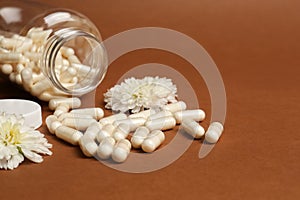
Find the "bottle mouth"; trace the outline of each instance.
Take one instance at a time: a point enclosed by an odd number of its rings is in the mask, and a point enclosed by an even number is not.
[[[106,51],[102,43],[92,34],[81,30],[69,28],[65,28],[57,31],[47,40],[42,57],[42,71],[55,87],[65,93],[78,96],[79,95],[83,95],[96,89],[103,79],[106,73],[108,64],[107,63],[107,56]]]

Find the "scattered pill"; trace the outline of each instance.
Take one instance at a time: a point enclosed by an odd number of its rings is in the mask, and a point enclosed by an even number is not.
[[[19,63],[17,62],[21,61],[22,57],[22,54],[18,53],[8,52],[10,53],[1,53],[0,51],[0,63],[8,64],[9,63]]]
[[[50,127],[52,128],[50,129],[54,131],[55,134],[55,130],[59,127],[62,126],[62,123],[58,121],[54,121],[51,125]]]
[[[13,68],[11,64],[3,64],[1,67],[1,69],[2,73],[8,75],[12,73],[13,72]]]
[[[25,90],[30,92],[30,91],[32,87],[33,82],[32,79],[32,70],[29,68],[25,68],[21,71],[21,75],[23,86]]]
[[[27,50],[24,54],[27,59],[28,57],[31,61],[38,62],[39,62],[42,57],[42,53],[32,52],[27,52]]]
[[[101,124],[97,122],[92,122],[94,123],[91,123],[89,127],[88,127],[84,133],[84,136],[86,136],[92,139],[93,140],[95,140],[97,136],[99,131],[102,129],[102,125]]]
[[[124,123],[119,123],[121,124],[117,125],[112,135],[115,140],[118,141],[122,139],[128,138],[127,137],[130,132],[130,126],[128,124]]]
[[[175,113],[174,112],[174,116],[175,118],[177,123],[181,123],[182,121],[182,120],[186,119],[190,119],[196,121],[201,121],[205,119],[205,112],[203,110],[199,109],[194,109],[196,110],[187,110],[179,111]]]
[[[111,124],[105,124],[107,125],[103,125],[102,129],[99,131],[96,138],[99,143],[105,138],[107,137],[111,137],[115,129],[115,127]]]
[[[105,117],[99,120],[99,122],[103,124],[103,125],[108,124],[114,124],[112,123],[118,120],[122,120],[127,118],[127,115],[123,113],[118,113],[120,114],[116,114],[106,117]]]
[[[31,94],[35,96],[38,96],[43,92],[48,89],[52,86],[51,82],[46,78],[44,78],[44,79],[38,82],[37,82],[34,84],[33,85],[31,89]]]
[[[94,108],[90,108],[76,109],[75,109],[70,112],[70,113],[79,114],[84,114],[89,115],[96,119],[97,120],[101,119],[104,115],[104,113],[103,109],[102,109],[98,107]]]
[[[55,95],[53,92],[49,91],[45,91],[38,96],[38,97],[40,100],[48,102],[53,99],[58,99],[67,98],[67,96]]]
[[[150,132],[148,128],[144,126],[142,126],[136,129],[136,130],[133,134],[131,138],[131,143],[134,148],[140,148],[141,146],[141,145]]]
[[[49,101],[49,107],[51,110],[55,110],[57,106],[58,107],[61,104],[65,104],[69,105],[69,107],[73,109],[75,108],[79,108],[81,105],[81,100],[79,98],[75,97],[71,98],[67,98],[57,99],[53,99]]]
[[[155,130],[166,130],[174,128],[176,125],[176,121],[174,117],[172,117],[168,116],[170,117],[165,117],[154,119],[156,120],[151,120],[146,122],[145,125],[150,131]]]
[[[164,140],[165,140],[165,136],[163,132],[159,130],[155,130],[151,132],[143,142],[141,146],[143,150],[143,151],[148,152],[152,152],[159,147]]]
[[[96,152],[98,148],[98,146],[94,140],[89,137],[85,135],[83,135],[79,140],[79,142],[78,143],[84,155],[88,157],[92,157]]]
[[[75,129],[65,126],[59,126],[55,131],[55,135],[59,138],[69,143],[74,145],[78,145],[79,139],[83,136],[82,132],[79,131]]]
[[[9,79],[11,82],[15,82],[16,80],[16,74],[14,73],[10,73],[9,75]]]
[[[46,42],[46,40],[52,32],[52,30],[50,29],[46,30],[38,31],[29,32],[31,33],[27,34],[30,38],[36,42],[38,42],[43,43],[45,40]]]
[[[10,49],[14,49],[22,45],[23,41],[16,38],[4,38],[0,40],[0,46],[3,48]]]
[[[154,120],[159,118],[173,116],[173,113],[169,111],[165,110],[158,112],[149,116],[148,119],[149,120]]]
[[[189,119],[185,119],[183,120],[181,125],[184,131],[193,137],[197,139],[201,138],[204,135],[205,131],[204,129],[200,124],[193,120]]]
[[[118,141],[113,150],[112,155],[112,159],[116,162],[120,163],[125,161],[127,158],[130,152],[131,147],[131,143],[126,139],[122,139]]]
[[[61,103],[63,104],[58,104],[60,105],[56,108],[54,113],[53,114],[58,117],[59,116],[64,113],[67,113],[69,110],[70,109],[68,104],[67,104]]]
[[[65,118],[62,122],[63,125],[79,130],[86,130],[92,123],[97,122],[95,119],[83,118]]]
[[[163,105],[163,110],[165,110],[169,111],[173,113],[183,110],[187,109],[186,108],[186,103],[182,101],[179,101],[177,102],[165,105],[164,107]]]
[[[22,73],[20,72],[24,69],[24,65],[20,63],[18,63],[15,68],[17,69],[15,69],[17,73]]]
[[[54,134],[54,130],[51,128],[51,124],[56,121],[58,120],[56,116],[52,115],[48,115],[50,116],[46,117],[45,122],[48,129],[50,133]]]
[[[22,85],[22,79],[20,74],[16,74],[15,78],[16,80],[15,81],[18,85]]]
[[[205,140],[210,143],[216,143],[219,139],[222,133],[224,128],[223,129],[223,125],[219,122],[213,122],[209,125],[208,129],[205,134]]]
[[[134,131],[135,130],[139,127],[145,124],[146,120],[145,118],[140,117],[138,118],[129,118],[121,120],[118,120],[113,123],[114,126],[118,126],[120,124],[127,124],[129,126],[130,130],[130,131]]]
[[[115,141],[112,137],[107,137],[103,139],[100,143],[97,150],[97,155],[102,159],[108,159],[111,155],[114,149]]]
[[[61,113],[63,114],[59,115],[58,120],[61,121],[65,119],[66,118],[88,118],[92,119],[93,117],[89,115],[84,114],[72,113],[68,112],[70,113]]]

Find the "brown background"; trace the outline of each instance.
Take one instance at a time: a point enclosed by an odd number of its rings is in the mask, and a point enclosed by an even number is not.
[[[1,182],[0,199],[172,199],[300,199],[300,157],[299,115],[300,37],[300,2],[296,0],[249,0],[245,1],[235,0],[225,1],[207,0],[191,1],[167,0],[141,1],[75,0],[47,0],[48,4],[74,9],[88,16],[100,29],[103,39],[131,28],[150,26],[170,28],[188,35],[204,46],[218,66],[225,82],[228,104],[228,110],[223,137],[208,156],[201,160],[197,158],[201,141],[194,141],[187,151],[173,164],[161,170],[145,174],[133,174],[116,171],[103,165],[94,159],[85,158],[78,148],[64,143],[49,133],[44,125],[40,130],[53,145],[53,155],[45,158],[43,164],[36,164],[26,161],[18,168],[12,171],[0,171]],[[97,106],[103,106],[102,93],[115,84],[128,69],[140,64],[152,62],[162,63],[173,67],[186,76],[197,93],[200,107],[206,110],[210,117],[210,105],[208,93],[201,77],[193,76],[193,69],[187,62],[177,56],[164,52],[152,50],[146,50],[129,53],[112,64],[104,81],[98,89]],[[0,98],[24,98],[37,100],[8,82],[2,80],[0,86]],[[45,103],[39,102],[43,105],[44,117],[51,113]],[[208,119],[202,123],[207,128]],[[173,135],[171,130],[167,135]],[[179,88],[179,93],[183,90]]]

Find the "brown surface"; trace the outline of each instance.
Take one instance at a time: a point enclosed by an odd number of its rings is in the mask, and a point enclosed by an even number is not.
[[[225,125],[226,129],[222,138],[206,159],[199,160],[197,156],[200,146],[199,141],[195,141],[180,159],[164,169],[146,174],[132,174],[120,172],[109,168],[92,159],[84,158],[79,149],[63,142],[48,133],[45,126],[40,129],[54,146],[52,156],[46,157],[42,164],[35,164],[25,161],[18,169],[11,171],[0,171],[1,183],[1,199],[172,199],[300,199],[300,138],[297,126],[299,119],[299,85],[300,65],[299,54],[300,18],[299,14],[300,2],[292,0],[257,1],[253,0],[245,1],[179,1],[175,0],[153,1],[94,1],[48,0],[53,5],[75,9],[87,15],[100,29],[104,39],[127,29],[146,26],[166,27],[185,33],[203,45],[216,62],[223,77],[226,88],[228,104],[228,112]],[[192,76],[193,70],[187,62],[171,54],[152,50],[134,52],[122,57],[112,64],[104,81],[97,91],[99,95],[97,103],[101,107],[102,93],[116,82],[122,74],[132,67],[141,64],[151,62],[163,63],[179,70],[187,76],[198,94],[200,105],[210,116],[210,104],[208,94],[201,78]],[[7,82],[0,83],[0,98],[31,98],[31,96]],[[50,113],[45,104],[43,104],[44,116]]]

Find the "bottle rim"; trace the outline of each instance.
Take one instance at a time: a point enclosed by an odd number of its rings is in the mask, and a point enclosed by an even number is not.
[[[65,93],[77,96],[82,95],[95,90],[102,81],[106,73],[108,65],[106,51],[102,43],[92,34],[82,30],[73,28],[65,28],[57,31],[51,36],[49,38],[46,43],[45,48],[43,52],[42,59],[42,71],[55,87]],[[70,88],[65,86],[59,79],[56,72],[56,64],[55,62],[58,56],[59,50],[68,42],[78,37],[82,37],[88,41],[90,45],[95,44],[97,45],[92,47],[93,54],[94,58],[91,68],[93,71],[89,72],[89,76],[86,77],[86,79],[75,87]]]

